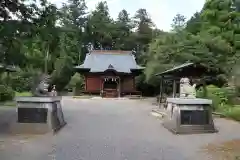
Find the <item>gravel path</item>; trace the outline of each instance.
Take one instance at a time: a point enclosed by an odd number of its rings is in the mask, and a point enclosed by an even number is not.
[[[64,98],[63,101],[65,118],[68,124],[55,135],[29,136],[0,136],[0,160],[54,160],[52,159],[60,160],[189,160],[197,160],[202,158],[207,159],[206,155],[200,149],[209,143],[213,143],[235,139],[240,139],[240,124],[232,121],[221,119],[217,119],[215,123],[220,132],[216,134],[180,135],[174,135],[161,126],[161,120],[151,115],[151,111],[153,107],[149,102],[133,100],[109,100],[96,99],[92,100],[88,99],[78,99]]]

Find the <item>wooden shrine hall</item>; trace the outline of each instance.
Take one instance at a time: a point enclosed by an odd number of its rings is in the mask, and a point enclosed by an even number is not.
[[[84,62],[80,65],[75,67],[77,72],[84,75],[85,79],[85,89],[84,93],[89,94],[95,94],[100,95],[103,97],[120,97],[126,95],[131,95],[142,94],[136,90],[135,83],[135,77],[142,73],[143,67],[139,66],[136,62],[135,57],[132,53],[132,51],[128,51],[106,50],[94,50],[86,55]]]

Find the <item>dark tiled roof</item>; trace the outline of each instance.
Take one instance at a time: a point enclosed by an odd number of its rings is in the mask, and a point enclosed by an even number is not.
[[[174,67],[171,69],[165,71],[161,73],[155,74],[158,76],[159,75],[163,75],[177,70],[190,66],[194,65],[194,63],[184,63],[184,64]]]
[[[161,73],[156,74],[156,76],[176,76],[187,77],[192,76],[196,77],[207,76],[215,76],[219,74],[223,74],[224,72],[216,68],[211,68],[208,66],[204,65],[200,63],[191,63],[189,62],[175,67],[171,69],[165,71]]]
[[[102,51],[101,53],[97,52],[95,52],[87,54],[83,64],[74,68],[79,69],[90,69],[90,72],[103,72],[109,69],[113,69],[118,72],[127,73],[131,73],[131,70],[134,69],[142,69],[144,68],[136,64],[135,57],[131,52],[132,51],[128,52],[120,53],[112,51],[113,52],[109,51],[106,52]]]

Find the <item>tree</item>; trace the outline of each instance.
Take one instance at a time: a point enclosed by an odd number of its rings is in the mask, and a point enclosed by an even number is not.
[[[39,49],[42,54],[43,54],[44,60],[44,66],[41,66],[41,68],[44,72],[51,73],[54,69],[52,64],[55,62],[55,57],[56,59],[59,55],[57,48],[59,40],[59,30],[56,26],[57,18],[58,20],[59,14],[57,8],[55,5],[46,3],[43,7],[43,8],[39,10],[39,18],[34,20],[35,25],[32,34],[33,37],[36,36],[41,39],[37,42],[39,42]],[[32,41],[32,38],[28,40]]]
[[[123,24],[127,25],[126,26],[130,25],[131,19],[129,17],[129,13],[124,9],[120,11],[118,15],[117,21],[122,23]]]
[[[69,43],[67,35],[64,32],[60,34],[60,39],[59,48],[60,54],[59,56],[54,63],[54,68],[55,68],[51,75],[52,79],[52,84],[56,85],[57,92],[58,91],[62,91],[69,82],[74,74],[73,68],[74,66],[74,62],[73,58],[71,54],[71,48],[67,47],[69,46]]]
[[[213,52],[215,57],[217,57],[219,64],[225,64],[225,67],[226,73],[230,73],[232,66],[235,62],[236,56],[238,56],[239,49],[238,40],[239,30],[239,26],[238,22],[239,12],[235,9],[238,7],[232,7],[237,4],[232,0],[211,0],[206,2],[204,6],[201,14],[201,18],[203,23],[202,28],[200,32],[209,49],[209,50]]]
[[[26,38],[29,34],[32,28],[32,26],[30,22],[36,14],[35,15],[36,9],[36,5],[31,4],[30,2],[28,6],[23,1],[15,0],[17,1],[2,0],[0,6],[0,53],[1,63],[5,64],[6,65],[12,64],[21,65],[24,60],[24,56],[22,52],[22,39]]]
[[[133,25],[131,20],[127,11],[123,9],[119,14],[116,23],[112,25],[116,28],[115,29],[113,33],[113,38],[114,44],[113,48],[123,50],[131,50],[135,47],[134,46],[131,42],[130,37],[132,33]]]
[[[152,33],[153,22],[152,21],[146,10],[147,9],[139,9],[136,13],[134,18],[137,31],[138,35],[143,37],[139,38],[142,39],[142,43],[148,44],[146,43],[150,42],[151,37]]]
[[[78,64],[82,61],[85,55],[84,51],[83,53],[84,48],[88,43],[87,39],[88,37],[84,31],[85,26],[86,28],[87,22],[87,15],[85,0],[68,0],[68,4],[64,4],[60,11],[61,15],[61,18],[62,30],[64,33],[65,38],[68,39],[64,42],[68,44],[69,49],[68,51],[71,56],[73,59],[73,63],[77,65]]]
[[[108,49],[112,48],[113,44],[112,43],[112,33],[114,28],[113,27],[113,20],[110,18],[109,11],[106,1],[102,2],[99,2],[96,8],[91,14],[88,18],[88,22],[86,31],[89,36],[89,43],[90,41],[93,45],[95,49]]]
[[[186,17],[184,15],[178,14],[174,17],[172,27],[174,32],[175,31],[181,30],[185,27],[185,23]]]
[[[37,6],[30,4],[31,8],[25,4],[24,3],[25,0],[17,0],[13,1],[9,0],[3,0],[1,1],[0,10],[0,17],[1,21],[7,21],[12,19],[14,17],[12,16],[17,16],[19,18],[24,18],[25,20],[29,18],[31,18],[33,9]]]
[[[64,4],[62,8],[61,9],[61,21],[62,25],[67,26],[73,28],[77,28],[78,30],[82,30],[83,27],[85,27],[87,19],[86,15],[87,13],[86,11],[87,7],[85,1],[86,0],[68,0],[68,4]]]
[[[144,64],[145,64],[145,58],[148,47],[148,45],[151,41],[153,36],[153,30],[152,28],[154,25],[146,9],[142,9],[137,10],[136,15],[135,13],[134,19],[136,31],[136,44],[135,48],[137,53],[136,52],[136,57],[139,63]]]
[[[200,12],[195,13],[190,20],[186,22],[186,18],[182,14],[177,14],[173,20],[173,31],[169,32],[163,32],[155,27],[146,9],[140,8],[136,13],[133,18],[130,18],[129,13],[125,10],[120,11],[117,20],[114,21],[110,16],[108,6],[106,2],[100,2],[95,9],[90,13],[87,12],[87,8],[84,0],[70,0],[59,9],[54,5],[45,0],[40,1],[40,6],[34,5],[34,1],[14,0],[16,1],[3,0],[0,6],[0,58],[1,62],[7,65],[12,64],[19,66],[20,73],[11,77],[12,81],[11,86],[16,90],[23,91],[31,87],[22,83],[26,81],[31,81],[31,76],[47,68],[48,73],[53,76],[53,83],[57,83],[57,89],[62,90],[71,78],[73,74],[72,66],[82,63],[87,51],[88,44],[94,45],[94,49],[110,49],[133,50],[136,55],[137,61],[140,65],[146,66],[144,73],[137,78],[138,84],[138,88],[145,91],[152,89],[157,88],[159,84],[154,74],[169,68],[175,65],[184,63],[188,61],[203,63],[215,68],[223,69],[226,73],[225,76],[239,75],[236,68],[239,66],[240,50],[240,13],[240,4],[239,0],[208,0]]]
[[[188,22],[187,20],[186,26],[186,30],[191,33],[196,35],[197,34],[201,31],[202,25],[202,23],[200,15],[202,13],[196,12],[191,18]]]

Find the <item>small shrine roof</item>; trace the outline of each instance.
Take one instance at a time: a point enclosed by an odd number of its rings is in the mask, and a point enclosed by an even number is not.
[[[177,77],[200,77],[205,75],[206,76],[212,76],[217,75],[222,73],[222,71],[203,65],[199,63],[194,63],[188,62],[190,63],[185,63],[172,68],[160,73],[156,74],[156,76],[161,76],[166,77],[164,76]]]
[[[1,71],[12,72],[16,72],[16,68],[13,66],[7,65],[9,66],[5,66],[2,64],[0,64],[0,69]]]

